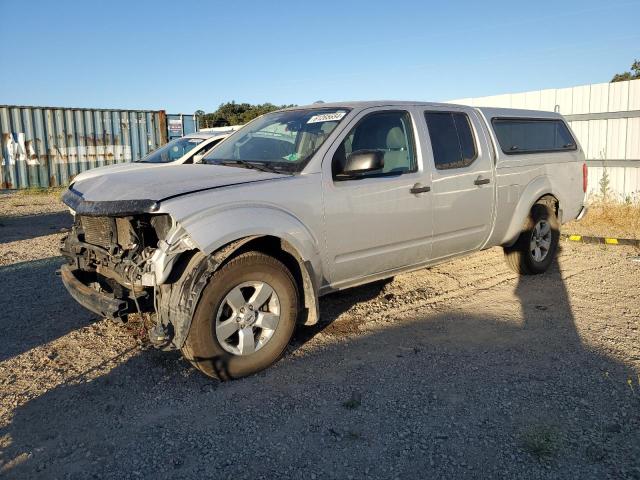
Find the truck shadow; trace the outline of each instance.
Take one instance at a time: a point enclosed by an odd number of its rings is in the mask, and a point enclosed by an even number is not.
[[[0,362],[6,359],[47,343],[89,323],[96,317],[76,303],[68,294],[55,273],[62,263],[62,257],[52,257],[43,259],[13,264],[0,267],[0,304],[2,308],[0,323],[2,330],[0,337]]]
[[[72,216],[67,212],[56,212],[54,213],[24,216],[0,216],[0,244],[34,238],[59,233],[72,225]]]
[[[325,296],[320,299],[320,318],[317,324],[312,326],[299,326],[294,333],[290,349],[295,350],[301,347],[332,324],[343,314],[347,312],[355,305],[379,298],[384,291],[385,287],[393,281],[393,279],[385,279],[361,286],[340,291]]]
[[[14,478],[91,477],[118,478],[135,471],[148,478],[194,477],[298,477],[312,470],[320,477],[391,478],[635,478],[640,472],[640,404],[625,382],[633,369],[618,360],[598,353],[582,343],[576,328],[569,297],[558,267],[542,276],[519,278],[515,291],[522,310],[522,322],[470,312],[461,306],[442,313],[423,315],[361,335],[334,339],[308,351],[294,353],[266,371],[242,380],[225,383],[212,382],[194,371],[175,354],[151,352],[136,356],[93,381],[59,386],[17,408],[11,423],[0,431],[8,444],[0,456],[0,469]],[[323,312],[334,312],[314,330],[316,334],[349,306],[347,292],[323,299]],[[354,303],[374,296],[377,286],[351,290]],[[252,455],[239,455],[248,448]]]

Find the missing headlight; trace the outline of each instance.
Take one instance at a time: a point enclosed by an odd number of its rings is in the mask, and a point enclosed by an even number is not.
[[[161,214],[151,216],[150,222],[159,240],[162,240],[166,238],[172,226],[172,220],[169,214]]]

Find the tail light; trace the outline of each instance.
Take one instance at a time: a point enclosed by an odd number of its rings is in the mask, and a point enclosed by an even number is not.
[[[583,192],[585,193],[587,192],[588,172],[587,166],[585,162],[583,165]]]

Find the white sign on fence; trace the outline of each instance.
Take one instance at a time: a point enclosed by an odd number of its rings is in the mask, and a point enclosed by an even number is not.
[[[170,134],[175,134],[182,135],[182,119],[169,119],[168,122],[168,129]]]

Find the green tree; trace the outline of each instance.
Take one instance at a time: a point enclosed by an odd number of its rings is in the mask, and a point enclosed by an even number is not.
[[[640,79],[640,60],[636,59],[631,66],[631,72],[628,71],[623,73],[615,74],[611,81],[612,82],[616,82],[629,80]]]
[[[244,124],[263,114],[283,108],[289,107],[295,105],[283,105],[279,106],[269,103],[255,105],[247,103],[238,103],[231,101],[220,105],[216,111],[202,115],[200,122],[200,128],[207,128]]]
[[[205,113],[203,110],[199,109],[194,112],[198,126],[201,126],[202,122],[202,119],[205,114]]]

